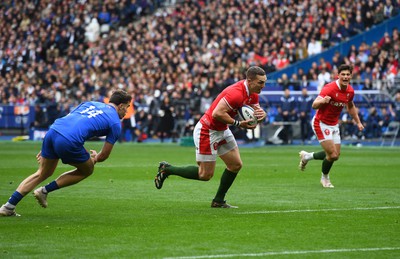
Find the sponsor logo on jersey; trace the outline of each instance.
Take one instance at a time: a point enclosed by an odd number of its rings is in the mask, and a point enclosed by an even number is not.
[[[337,107],[342,107],[346,106],[346,103],[331,101],[330,100],[330,104]]]

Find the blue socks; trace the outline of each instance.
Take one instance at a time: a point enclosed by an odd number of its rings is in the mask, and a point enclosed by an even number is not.
[[[21,201],[24,196],[20,193],[17,191],[15,191],[10,198],[9,197],[8,203],[14,206],[14,207]]]
[[[53,191],[59,189],[59,187],[56,182],[57,181],[52,181],[52,182],[48,184],[44,187],[47,192],[48,193]]]
[[[6,204],[6,207],[13,209],[15,208],[15,207],[24,197],[22,194],[17,191],[15,191],[11,196]],[[59,189],[59,187],[56,182],[57,181],[52,181],[52,182],[45,186],[44,188],[47,193]]]

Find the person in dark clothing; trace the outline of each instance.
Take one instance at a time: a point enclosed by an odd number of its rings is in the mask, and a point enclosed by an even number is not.
[[[303,144],[310,138],[312,130],[311,131],[311,126],[309,122],[310,120],[310,115],[312,108],[313,97],[309,96],[308,93],[307,88],[302,88],[302,95],[298,97],[297,101],[298,107],[298,113],[300,121],[301,139]]]
[[[35,113],[34,120],[30,125],[31,128],[43,128],[47,127],[46,122],[46,116],[42,108],[39,104],[36,104],[35,107]]]
[[[283,141],[284,144],[290,144],[292,141],[293,133],[292,124],[291,126],[289,122],[293,122],[297,120],[296,107],[295,99],[294,97],[290,95],[290,91],[291,90],[287,89],[284,92],[284,97],[283,95],[280,99],[281,103],[280,110],[280,115],[282,119],[283,123],[285,123],[284,128],[279,135],[279,136]]]
[[[382,119],[378,113],[376,107],[371,107],[367,118],[366,123],[365,133],[367,138],[377,138],[381,137],[381,126],[383,123]]]
[[[135,115],[136,127],[136,135],[138,136],[137,141],[138,142],[142,142],[148,138],[149,127],[150,119],[149,121],[149,116],[144,109],[140,109]]]
[[[164,142],[164,139],[167,138],[171,137],[172,130],[174,126],[173,109],[172,105],[170,104],[170,100],[168,96],[165,96],[163,100],[162,101],[160,108],[160,118],[161,116],[160,122],[158,126],[157,132],[159,139],[160,137],[161,142]]]

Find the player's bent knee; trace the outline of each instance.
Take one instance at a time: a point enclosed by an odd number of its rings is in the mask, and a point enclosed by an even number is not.
[[[339,160],[339,154],[335,153],[334,153],[330,155],[328,160],[331,161],[335,161]]]
[[[92,169],[85,171],[84,175],[85,174],[87,176],[89,176],[93,174],[94,170],[94,168],[90,168]]]
[[[86,163],[82,164],[71,164],[76,167],[76,173],[82,176],[87,177],[93,174],[94,170],[94,164],[92,163]]]
[[[204,173],[200,172],[199,175],[199,180],[205,181],[209,181],[213,176],[213,173],[206,173],[208,172]]]
[[[228,170],[234,172],[238,172],[240,171],[242,167],[242,163],[238,163],[230,165],[229,164]]]
[[[87,169],[78,169],[77,168],[76,173],[79,175],[85,178],[88,177],[93,174],[94,170],[93,168],[87,168],[89,169],[85,168]]]

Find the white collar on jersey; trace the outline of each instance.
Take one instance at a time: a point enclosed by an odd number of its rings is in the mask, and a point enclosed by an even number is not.
[[[339,89],[339,90],[343,91],[342,90],[339,83],[339,79],[338,79],[335,81]],[[347,90],[347,87],[346,88]]]
[[[250,95],[247,83],[247,78],[244,82],[244,83],[248,97]]]

